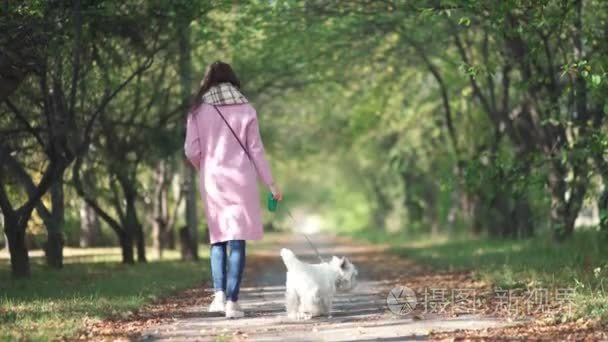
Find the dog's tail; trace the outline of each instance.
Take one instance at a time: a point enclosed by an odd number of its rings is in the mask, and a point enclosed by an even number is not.
[[[288,270],[292,269],[295,266],[300,262],[292,251],[286,248],[282,248],[280,252],[280,254],[282,258],[284,263]]]

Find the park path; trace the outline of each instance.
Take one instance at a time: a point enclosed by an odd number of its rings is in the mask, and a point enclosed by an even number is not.
[[[142,340],[150,341],[419,341],[427,339],[431,331],[448,331],[460,329],[481,329],[514,324],[502,319],[476,314],[449,315],[445,314],[416,312],[405,315],[396,315],[387,308],[387,297],[392,288],[400,284],[410,287],[436,287],[449,288],[464,287],[481,289],[487,285],[474,281],[469,273],[444,273],[436,272],[388,252],[383,246],[354,242],[348,239],[319,235],[310,236],[322,255],[343,255],[349,257],[359,269],[359,285],[351,292],[338,295],[334,305],[333,317],[315,319],[308,321],[292,321],[286,317],[283,306],[285,274],[285,269],[278,255],[281,247],[289,247],[304,260],[315,262],[317,258],[302,235],[294,234],[271,238],[261,243],[249,245],[247,265],[239,302],[247,313],[244,319],[228,320],[218,314],[211,314],[206,311],[211,296],[199,304],[185,309],[188,314],[182,315],[167,323],[149,328],[142,335]]]

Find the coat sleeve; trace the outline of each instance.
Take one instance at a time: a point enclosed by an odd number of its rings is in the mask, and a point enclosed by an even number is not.
[[[194,117],[195,113],[193,113],[188,115],[186,131],[186,136],[184,150],[185,148],[185,154],[188,159],[193,166],[198,170],[200,169],[201,154],[199,137],[198,128]]]
[[[259,176],[266,186],[270,187],[274,182],[268,161],[265,154],[265,151],[260,133],[259,126],[257,118],[257,114],[254,113],[253,120],[250,121],[247,127],[246,137],[247,147],[255,165]]]

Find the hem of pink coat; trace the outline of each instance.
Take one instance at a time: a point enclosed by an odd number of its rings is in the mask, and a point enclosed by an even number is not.
[[[228,241],[233,240],[239,240],[254,241],[263,239],[263,234],[258,235],[260,236],[248,237],[244,237],[238,236],[223,238],[215,239],[210,239],[210,244],[219,243]]]

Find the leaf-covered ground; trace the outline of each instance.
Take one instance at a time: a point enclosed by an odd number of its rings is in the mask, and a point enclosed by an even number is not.
[[[242,298],[248,315],[245,319],[226,321],[221,316],[206,314],[206,306],[211,299],[209,291],[203,286],[181,292],[157,301],[128,316],[90,323],[88,330],[82,337],[87,339],[120,338],[128,339],[141,338],[200,340],[252,340],[300,338],[306,340],[362,340],[413,337],[434,340],[526,340],[530,339],[551,340],[606,340],[607,325],[598,320],[581,319],[575,322],[559,323],[549,318],[561,315],[564,306],[549,303],[541,310],[531,311],[524,314],[506,310],[505,303],[493,284],[479,278],[473,271],[441,271],[393,253],[384,245],[372,245],[341,238],[324,243],[318,242],[322,254],[348,255],[359,268],[362,280],[359,291],[340,295],[337,300],[335,315],[330,319],[322,318],[306,322],[290,322],[285,319],[282,304],[282,288],[275,286],[284,276],[284,269],[277,255],[279,247],[288,244],[287,239],[275,239],[254,250],[249,255]],[[386,307],[386,298],[389,291],[399,285],[407,286],[416,292],[418,302],[413,311],[403,315],[392,314]],[[315,258],[305,246],[300,246],[300,254],[312,262]],[[454,297],[454,292],[461,290],[468,294]]]

